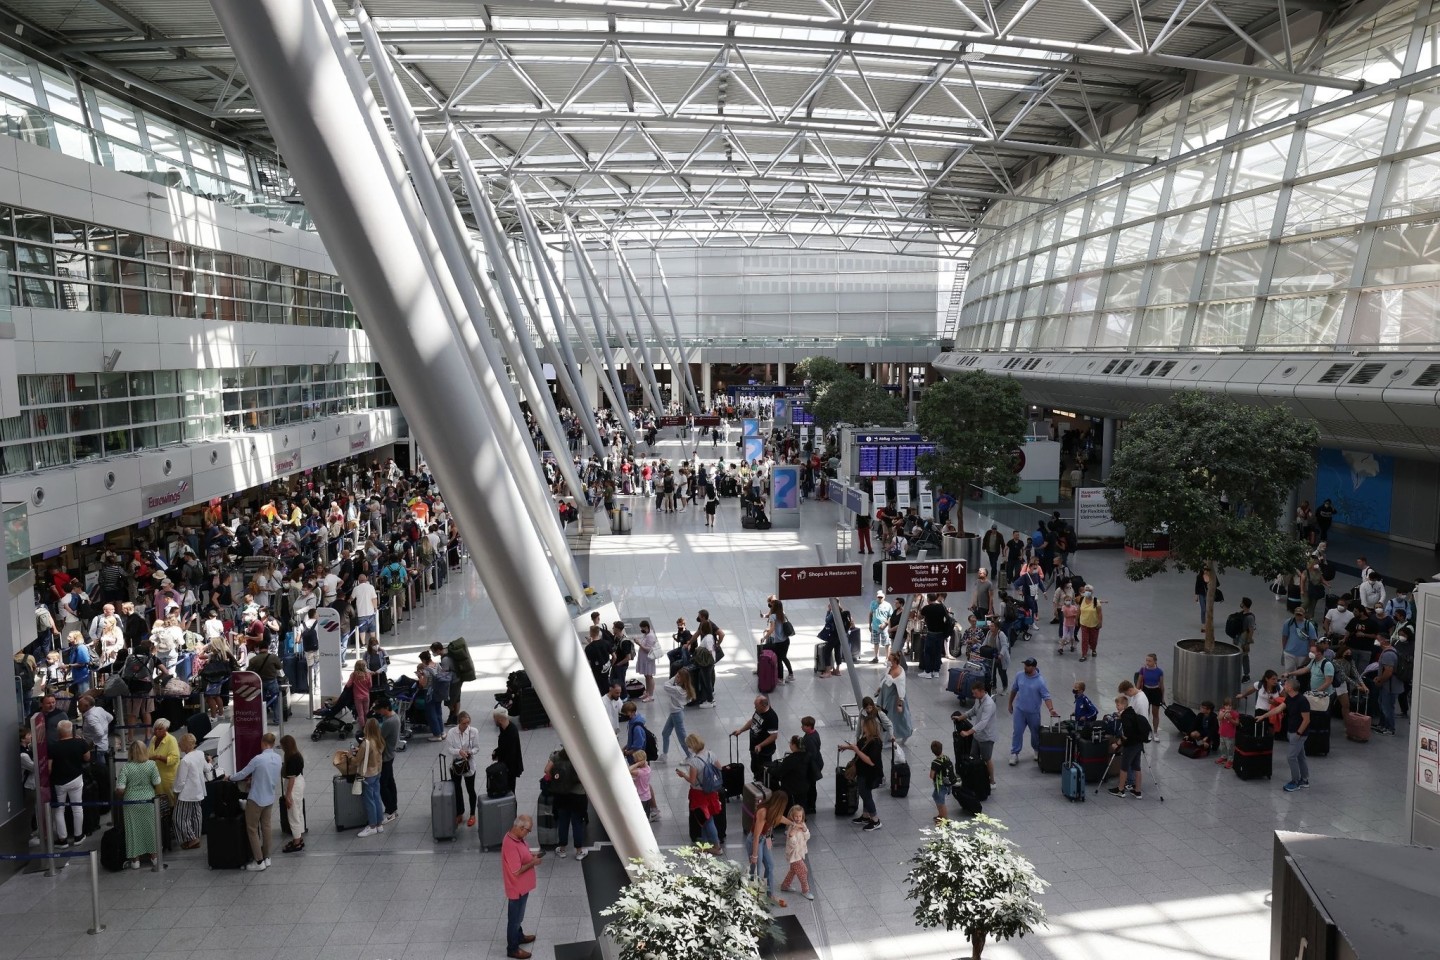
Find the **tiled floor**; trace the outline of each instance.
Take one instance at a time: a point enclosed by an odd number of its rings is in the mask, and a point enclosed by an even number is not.
[[[1168,735],[1147,758],[1145,800],[1120,800],[1101,794],[1078,806],[1061,798],[1056,777],[1041,775],[1031,763],[999,768],[999,790],[987,805],[1051,885],[1044,898],[1051,925],[1036,936],[988,949],[987,958],[1260,958],[1268,956],[1270,837],[1276,827],[1390,841],[1402,838],[1405,737],[1354,744],[1337,737],[1330,758],[1313,760],[1313,790],[1285,796],[1277,779],[1243,783],[1210,762],[1185,760],[1168,749]],[[503,901],[496,853],[481,853],[472,832],[455,843],[435,844],[429,836],[428,798],[435,748],[418,738],[398,762],[403,817],[382,836],[364,840],[332,830],[329,776],[334,739],[313,745],[306,736],[312,828],[303,855],[276,855],[274,868],[262,874],[209,872],[201,852],[177,854],[161,877],[148,872],[101,875],[106,933],[88,937],[88,885],[78,866],[56,880],[20,875],[5,884],[0,911],[13,916],[0,943],[0,959],[98,956],[155,960],[420,960],[503,956]],[[590,563],[591,580],[611,590],[622,608],[670,622],[706,606],[734,640],[720,669],[719,710],[689,711],[686,724],[718,746],[749,711],[760,609],[780,563],[813,562],[817,541],[833,552],[836,511],[830,504],[806,504],[801,531],[742,532],[734,501],[727,501],[716,531],[707,531],[697,511],[661,516],[639,507],[633,536],[593,538]],[[827,812],[832,753],[810,848],[818,899],[791,905],[826,960],[945,959],[966,951],[958,936],[916,928],[901,885],[907,859],[932,814],[920,755],[931,738],[949,742],[951,699],[938,681],[910,678],[911,702],[917,710],[915,784],[906,800],[879,797],[884,830],[865,834]],[[1084,678],[1103,707],[1118,681],[1134,671],[1147,651],[1161,651],[1196,628],[1190,576],[1171,575],[1140,585],[1124,580],[1118,551],[1081,553],[1075,565],[1109,602],[1099,658],[1082,665],[1038,640],[1028,646],[1063,706],[1072,678]],[[405,666],[433,638],[470,637],[480,682],[470,685],[465,705],[481,718],[517,661],[472,570],[404,625],[391,653]],[[847,679],[817,680],[809,668],[822,602],[789,604],[798,632],[793,651],[797,682],[781,686],[774,698],[787,738],[806,712],[819,718],[827,750],[846,736],[838,706],[853,699]],[[551,958],[554,945],[590,936],[579,866],[572,860],[546,860],[526,927],[539,934],[536,957]],[[667,846],[685,842],[683,784],[663,769],[659,840]],[[520,786],[520,809],[533,809],[540,770],[557,737],[547,729],[521,734],[528,768]],[[1277,637],[1283,612],[1258,582],[1231,572],[1223,581],[1232,603],[1246,592],[1255,597],[1265,637]],[[1256,666],[1279,660],[1277,639],[1265,641]],[[878,684],[878,667],[861,667],[865,693]]]

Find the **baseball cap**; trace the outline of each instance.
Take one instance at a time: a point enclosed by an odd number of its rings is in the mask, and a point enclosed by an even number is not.
[[[885,592],[882,590],[876,590],[876,597],[882,599],[885,597]]]
[[[1029,666],[1038,666],[1038,662],[1035,658],[1031,657],[1024,660],[1022,665]]]

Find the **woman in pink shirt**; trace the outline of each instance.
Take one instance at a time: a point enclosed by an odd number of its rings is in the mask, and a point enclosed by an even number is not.
[[[533,828],[532,818],[527,815],[518,816],[504,838],[502,849],[502,870],[504,890],[508,902],[507,925],[507,957],[517,960],[527,960],[532,956],[529,951],[522,949],[522,944],[534,943],[535,935],[524,935],[522,927],[528,894],[536,888],[535,870],[544,854],[543,850],[532,851],[528,846],[526,839]]]

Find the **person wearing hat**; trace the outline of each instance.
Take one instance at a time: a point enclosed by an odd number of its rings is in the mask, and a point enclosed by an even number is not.
[[[1059,719],[1046,683],[1038,670],[1038,662],[1034,657],[1025,659],[1022,673],[1016,677],[1008,698],[1008,709],[1013,718],[1012,738],[1009,765],[1015,766],[1018,762],[1025,731],[1029,728],[1031,745],[1038,758],[1039,734],[1041,723],[1040,711],[1042,704],[1052,718]]]
[[[894,611],[893,606],[888,601],[884,590],[877,590],[875,597],[870,606],[870,629],[872,644],[872,656],[870,663],[875,664],[879,663],[878,653],[882,645],[888,648],[889,644],[888,628],[890,619]]]
[[[1282,628],[1282,676],[1291,674],[1307,659],[1310,646],[1317,638],[1315,627],[1307,618],[1303,606],[1298,606],[1293,612],[1292,618],[1286,621]]]

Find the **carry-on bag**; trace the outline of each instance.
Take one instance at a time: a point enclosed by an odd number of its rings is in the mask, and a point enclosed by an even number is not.
[[[432,770],[432,788],[430,796],[432,827],[432,835],[435,841],[448,841],[456,839],[455,806],[457,783],[450,778],[450,764],[448,755],[442,754],[437,757],[438,775]]]
[[[722,793],[722,800],[727,800],[742,796],[745,780],[745,766],[741,759],[738,736],[733,736],[729,739],[730,747],[730,761],[721,768],[723,788]]]
[[[478,827],[481,850],[495,849],[500,846],[506,833],[512,827],[517,815],[517,800],[513,793],[499,798],[483,797],[478,800]]]
[[[211,817],[205,825],[205,844],[208,867],[212,869],[238,869],[250,859],[251,853],[243,815],[238,817]]]
[[[911,769],[904,753],[897,745],[892,744],[891,753],[890,793],[892,797],[902,798],[908,795],[911,777]]]
[[[769,694],[773,692],[778,684],[778,675],[779,671],[778,658],[773,650],[762,650],[759,656],[758,667],[758,689],[761,694]]]
[[[836,792],[835,807],[835,815],[839,817],[854,816],[859,807],[858,788],[857,782],[846,775],[846,765],[843,761],[844,752],[840,752],[835,771]]]

